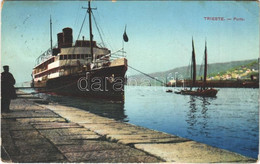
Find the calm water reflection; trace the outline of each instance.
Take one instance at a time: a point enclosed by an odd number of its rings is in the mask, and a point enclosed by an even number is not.
[[[189,135],[194,136],[202,134],[206,136],[208,136],[209,132],[208,131],[208,121],[210,118],[210,117],[207,112],[208,110],[208,105],[210,105],[210,102],[208,102],[217,98],[198,97],[190,96],[190,102],[189,100],[190,105],[190,109],[187,113],[187,117],[186,121],[188,125],[187,127],[187,131]],[[197,100],[199,104],[195,104],[197,103]]]
[[[207,98],[179,95],[165,92],[162,87],[139,87],[131,88],[127,88],[125,107],[126,115],[131,123],[180,136],[221,148],[233,151],[251,157],[257,158],[258,152],[258,138],[259,134],[258,129],[258,121],[259,117],[258,108],[258,89],[238,89],[230,88],[220,89],[220,90],[216,98]]]
[[[141,126],[157,130],[176,135],[194,140],[217,147],[233,151],[251,157],[257,158],[258,152],[259,125],[258,98],[258,89],[233,89],[229,88],[221,89],[216,98],[209,98],[195,97],[187,95],[180,95],[165,92],[166,88],[162,87],[136,87],[126,86],[125,97],[125,102],[117,102],[101,100],[70,97],[54,96],[47,96],[47,99],[60,104],[79,108],[103,116],[116,119],[116,120],[128,122]]]

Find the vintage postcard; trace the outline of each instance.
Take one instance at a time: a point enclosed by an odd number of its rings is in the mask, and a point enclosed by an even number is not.
[[[121,1],[117,0],[107,1],[18,1],[6,0],[1,3],[1,156],[2,162],[23,163],[155,163],[165,162],[172,163],[223,163],[236,162],[251,163],[257,162],[259,151],[259,26],[259,1]]]

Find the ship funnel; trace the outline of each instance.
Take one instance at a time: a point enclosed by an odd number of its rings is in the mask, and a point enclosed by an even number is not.
[[[63,48],[63,33],[59,33],[57,34],[58,44],[58,45],[59,50],[62,46]]]
[[[63,46],[61,47],[72,47],[73,37],[72,33],[72,29],[67,27],[68,28],[64,28],[63,31]]]

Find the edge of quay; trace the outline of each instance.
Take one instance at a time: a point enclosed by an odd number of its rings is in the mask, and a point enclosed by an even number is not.
[[[195,163],[231,163],[235,162],[248,163],[255,163],[257,160],[239,154],[184,138],[131,124],[100,116],[80,109],[47,102],[39,98],[36,98],[31,95],[26,95],[12,101],[11,106],[12,113],[3,113],[1,117],[2,133],[1,137],[2,141],[2,147],[7,145],[7,155],[10,156],[10,160],[5,159],[5,162],[11,161],[16,162],[37,162],[41,161],[62,162],[106,162],[108,163],[113,162],[156,163],[160,162]],[[21,156],[21,152],[18,152],[14,149],[20,146],[24,150],[26,146],[19,142],[17,142],[23,139],[30,144],[28,149],[36,149],[41,152],[38,156],[33,157]],[[47,161],[44,157],[44,150],[38,146],[44,144],[38,142],[47,141],[51,143],[50,149],[55,149],[54,152]],[[28,137],[33,137],[32,140],[28,140]],[[15,144],[8,144],[12,141]]]

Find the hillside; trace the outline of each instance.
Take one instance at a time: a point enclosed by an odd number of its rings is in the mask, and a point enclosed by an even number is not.
[[[253,70],[251,69],[257,70],[257,73],[254,74],[258,74],[258,62],[257,58],[252,60],[234,61],[231,62],[219,63],[208,64],[208,77],[214,77],[211,79],[215,80],[219,80],[213,78],[217,76],[219,77],[222,76],[224,77],[227,74],[232,74],[229,72],[236,71],[237,71],[241,73],[241,74],[246,72],[248,68],[249,69]],[[149,74],[149,75],[158,79],[164,82],[168,81],[175,79],[175,74],[177,75],[178,79],[189,79],[190,77],[190,66],[185,66],[183,67],[179,67],[166,71],[162,72],[158,72]],[[146,76],[142,74],[137,74],[139,75],[135,75],[128,77],[128,84],[133,85],[162,85],[161,83]],[[197,66],[197,79],[201,79],[199,78],[204,75],[201,74],[203,74],[204,66],[198,65]],[[246,78],[249,78],[250,74],[246,74]],[[242,73],[240,69],[241,67],[244,71]]]
[[[232,68],[225,71],[219,72],[210,73],[208,77],[212,80],[235,80],[239,79],[250,80],[252,76],[253,76],[258,79],[259,75],[258,61],[256,60],[246,64],[240,65]]]

